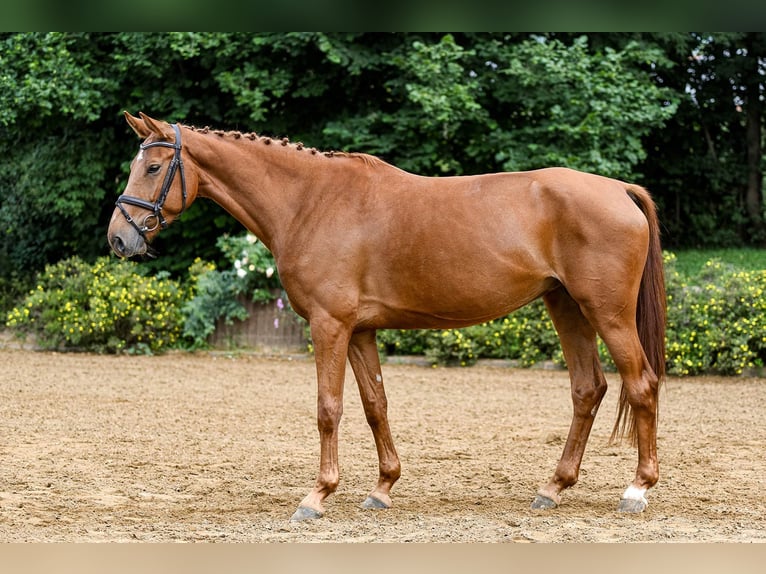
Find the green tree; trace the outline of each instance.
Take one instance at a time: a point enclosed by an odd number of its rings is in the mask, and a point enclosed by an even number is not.
[[[676,111],[678,98],[672,91],[658,86],[654,79],[654,70],[668,67],[670,63],[659,48],[632,41],[620,48],[591,49],[588,36],[578,36],[568,43],[554,37],[536,36],[518,43],[490,43],[484,57],[492,73],[493,85],[486,85],[485,91],[494,101],[490,108],[495,109],[499,127],[486,140],[490,145],[486,152],[493,151],[504,170],[521,170],[560,165],[626,179],[639,179],[638,166],[647,156],[642,140],[654,130],[661,129]]]
[[[128,162],[137,145],[120,116],[121,109],[144,105],[181,116],[184,104],[192,100],[178,86],[191,87],[191,79],[179,83],[159,81],[170,73],[179,60],[170,47],[171,35],[25,33],[0,35],[0,191],[0,304],[4,307],[47,264],[77,253],[90,261],[107,251],[105,233],[114,198],[126,179]],[[202,219],[196,230],[219,231],[220,222],[225,221],[224,230],[235,228],[228,218],[221,218],[221,210],[207,209],[211,215],[203,218],[199,207],[188,216]],[[201,255],[215,252],[199,235],[191,243],[196,244]],[[184,230],[171,230],[167,235],[184,234]],[[189,267],[184,260],[176,269]]]
[[[109,159],[98,150],[107,143],[103,133],[88,131],[87,126],[101,115],[100,99],[111,83],[89,73],[95,53],[86,45],[84,35],[47,34],[2,34],[0,38],[0,124],[0,227],[2,235],[0,246],[0,300],[5,306],[10,302],[5,295],[26,282],[48,262],[70,254],[77,249],[93,249],[97,243],[103,244],[103,238],[97,239],[93,231],[101,214],[104,195],[102,184],[109,168]]]
[[[378,73],[390,79],[382,83],[383,93],[372,101],[372,105],[331,121],[325,131],[347,147],[378,153],[405,169],[431,175],[472,173],[562,165],[628,178],[636,178],[636,166],[646,157],[642,139],[652,130],[660,128],[675,112],[677,95],[655,83],[654,69],[671,65],[658,48],[634,42],[618,49],[591,50],[586,35],[569,42],[546,36],[484,34],[414,36],[403,41],[378,66]]]
[[[675,65],[670,73],[659,72],[660,81],[682,96],[678,112],[668,123],[668,129],[655,131],[647,140],[649,158],[643,167],[659,201],[668,244],[684,246],[728,246],[763,243],[766,238],[764,230],[763,167],[764,157],[762,144],[764,129],[763,104],[766,63],[766,35],[759,33],[676,34],[653,35]]]

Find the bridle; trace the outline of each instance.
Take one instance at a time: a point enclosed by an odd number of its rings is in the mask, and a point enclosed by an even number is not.
[[[175,133],[175,143],[160,141],[140,145],[140,151],[153,147],[167,147],[175,150],[159,194],[157,198],[153,203],[143,199],[123,194],[117,198],[116,205],[120,210],[125,218],[146,241],[145,233],[153,231],[159,227],[163,230],[169,225],[162,213],[162,210],[177,170],[179,172],[182,190],[182,207],[179,216],[185,211],[187,198],[186,184],[181,156],[181,133],[178,124],[170,124]],[[143,220],[140,225],[130,216],[123,204],[133,205],[151,211]]]

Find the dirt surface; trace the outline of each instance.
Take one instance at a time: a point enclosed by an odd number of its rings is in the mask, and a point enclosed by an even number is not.
[[[630,542],[639,541],[766,542],[766,379],[737,378],[670,379],[662,390],[659,449],[662,474],[646,512],[636,517],[616,513],[618,498],[635,473],[636,455],[631,445],[607,446],[615,411],[618,381],[614,374],[585,455],[579,484],[565,494],[561,508],[545,512],[528,508],[537,488],[548,480],[562,451],[571,413],[566,372],[480,366],[466,369],[438,369],[409,365],[384,364],[392,430],[403,465],[403,476],[393,491],[393,509],[369,512],[358,508],[377,480],[377,460],[371,434],[365,422],[356,388],[348,370],[340,443],[341,485],[326,502],[326,517],[305,524],[288,522],[297,504],[313,485],[318,467],[318,435],[316,431],[314,365],[310,359],[262,358],[250,355],[172,354],[156,357],[103,356],[47,353],[5,348],[0,355],[0,542],[40,541],[407,542]]]

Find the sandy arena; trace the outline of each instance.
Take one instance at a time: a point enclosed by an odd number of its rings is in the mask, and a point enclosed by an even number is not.
[[[326,502],[327,515],[319,521],[292,524],[288,518],[314,483],[318,466],[318,437],[315,420],[315,370],[311,359],[176,353],[153,357],[107,356],[47,353],[7,348],[0,350],[0,542],[525,542],[766,542],[766,378],[719,378],[669,379],[661,392],[659,443],[661,477],[642,516],[617,514],[618,499],[635,472],[636,452],[629,444],[607,446],[616,410],[618,380],[614,374],[585,455],[579,483],[564,495],[562,507],[550,512],[529,509],[537,488],[548,480],[562,451],[571,415],[567,372],[479,366],[463,369],[384,364],[392,430],[404,471],[393,491],[393,509],[369,512],[358,507],[377,480],[377,458],[349,368],[340,438],[341,485]]]

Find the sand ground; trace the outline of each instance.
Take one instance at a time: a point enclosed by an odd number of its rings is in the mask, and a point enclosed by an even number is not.
[[[609,374],[610,386],[586,451],[579,483],[564,495],[562,507],[550,512],[533,511],[528,507],[538,487],[548,480],[561,453],[572,413],[565,371],[522,370],[484,366],[461,369],[384,364],[392,430],[404,471],[393,491],[393,509],[367,512],[358,507],[378,479],[375,448],[349,368],[340,436],[341,485],[326,502],[327,515],[321,520],[298,524],[288,521],[296,506],[313,485],[318,467],[315,370],[310,358],[281,358],[203,353],[140,357],[38,352],[5,347],[0,354],[0,542],[42,541],[89,542],[149,541],[294,542],[766,542],[766,378],[670,378],[662,389],[659,440],[661,477],[645,513],[634,517],[616,513],[618,498],[635,473],[636,455],[631,445],[607,445],[615,414],[618,380]]]

